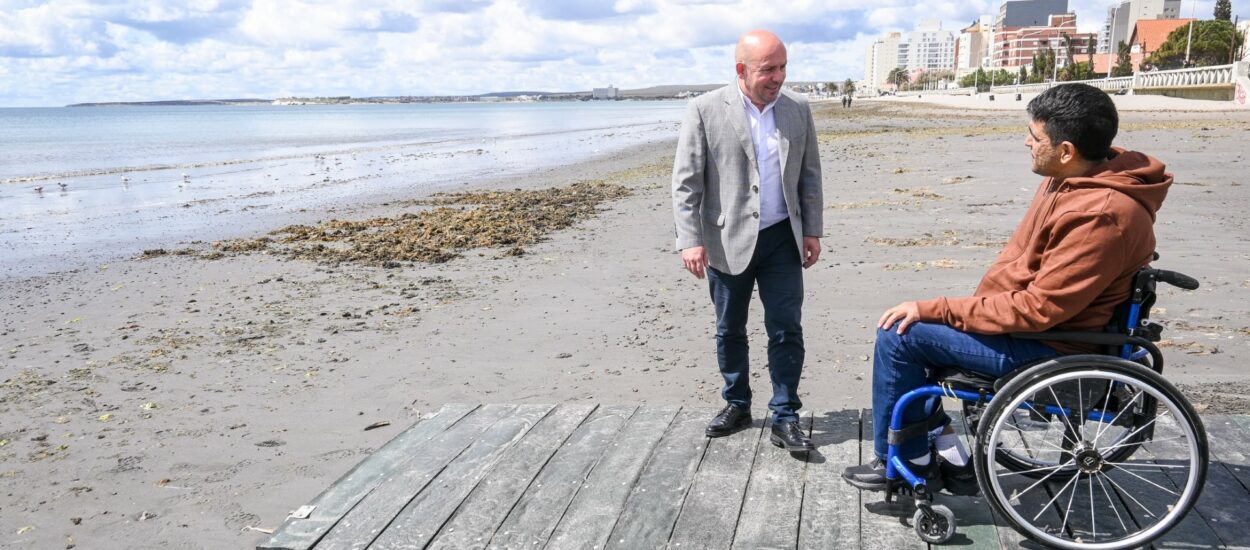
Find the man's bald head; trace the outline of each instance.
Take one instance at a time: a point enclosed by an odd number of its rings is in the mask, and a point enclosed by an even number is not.
[[[777,36],[767,30],[754,30],[741,35],[735,51],[736,69],[741,91],[758,108],[762,109],[777,98],[786,75],[787,54],[785,46]]]
[[[758,29],[744,33],[738,40],[735,52],[735,63],[745,63],[756,60],[762,55],[776,51],[785,52],[785,47],[779,37],[767,30]]]

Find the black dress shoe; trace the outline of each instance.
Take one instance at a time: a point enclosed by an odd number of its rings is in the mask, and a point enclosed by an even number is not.
[[[709,437],[720,437],[729,435],[749,426],[753,422],[749,409],[740,408],[732,404],[727,404],[725,408],[720,411],[708,425],[706,429],[706,435]]]
[[[798,421],[788,421],[790,422],[773,423],[771,430],[770,440],[773,445],[784,448],[790,452],[805,452],[815,450],[815,446],[803,431]]]
[[[885,461],[879,458],[874,458],[870,463],[861,465],[847,467],[842,474],[843,479],[853,486],[862,490],[884,491],[887,485]],[[909,464],[911,471],[915,474],[925,478],[928,491],[935,492],[942,487],[942,479],[938,465],[936,456],[925,466]],[[906,484],[905,479],[900,475],[898,479],[901,483]]]
[[[973,466],[970,462],[961,467],[951,464],[943,459],[939,458],[939,468],[945,490],[953,495],[960,496],[977,496],[980,492]]]

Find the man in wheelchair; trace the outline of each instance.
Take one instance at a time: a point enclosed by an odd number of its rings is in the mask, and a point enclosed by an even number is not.
[[[1063,355],[1102,352],[1099,345],[1018,338],[1011,333],[1037,333],[1050,330],[1098,332],[1111,323],[1116,307],[1128,300],[1135,274],[1151,261],[1156,244],[1152,224],[1173,180],[1160,161],[1144,154],[1111,147],[1118,128],[1118,113],[1107,93],[1084,84],[1058,85],[1038,95],[1028,105],[1029,120],[1025,144],[1031,152],[1033,172],[1044,177],[1024,217],[971,297],[944,297],[900,303],[884,312],[878,323],[873,372],[873,431],[876,461],[846,468],[842,477],[853,486],[867,490],[886,490],[886,459],[891,436],[889,428],[892,411],[901,395],[932,382],[935,369],[958,368],[997,378],[1037,361]],[[904,434],[894,434],[898,454],[934,491],[944,486],[953,494],[976,494],[978,486],[966,451],[942,409],[940,396],[928,396],[903,411]],[[931,448],[926,432],[940,433]]]

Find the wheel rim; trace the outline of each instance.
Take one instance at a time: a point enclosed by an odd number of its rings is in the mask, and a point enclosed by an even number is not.
[[[1201,487],[1199,481],[1205,471],[1194,426],[1178,403],[1159,389],[1135,377],[1116,372],[1086,369],[1061,374],[1024,385],[1004,410],[994,418],[986,448],[996,450],[1012,444],[1033,439],[1031,448],[1048,449],[1054,458],[1037,459],[1041,480],[1025,479],[1022,472],[987,460],[989,487],[1003,512],[1012,518],[1013,523],[1041,542],[1064,548],[1104,549],[1136,546],[1147,543],[1168,530],[1187,512]],[[1154,416],[1117,438],[1107,434],[1116,421],[1091,423],[1090,429],[1058,414],[1053,421],[1064,425],[1059,441],[1045,439],[1057,431],[1021,432],[1012,413],[1040,392],[1048,392],[1065,406],[1085,411],[1099,407],[1082,402],[1086,396],[1081,386],[1095,381],[1118,382],[1133,392],[1135,401],[1147,396],[1155,401]],[[1138,453],[1142,457],[1120,459],[1115,451],[1152,432],[1158,445]],[[1057,385],[1076,381],[1075,403],[1064,402],[1054,390]],[[1097,521],[1099,512],[1105,516],[1102,522]]]

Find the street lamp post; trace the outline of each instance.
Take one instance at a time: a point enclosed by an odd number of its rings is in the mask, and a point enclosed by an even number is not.
[[[1189,25],[1187,43],[1185,61],[1185,66],[1190,67],[1190,58],[1192,39],[1193,29],[1195,21],[1194,16],[1196,9],[1196,0],[1191,0],[1191,21]]]
[[[1110,79],[1113,65],[1112,62],[1112,53],[1113,49],[1118,50],[1118,43],[1114,41],[1114,36],[1116,17],[1118,14],[1118,6],[1112,7],[1113,19],[1108,34],[1108,45],[1107,60],[1108,58],[1106,79]]]

